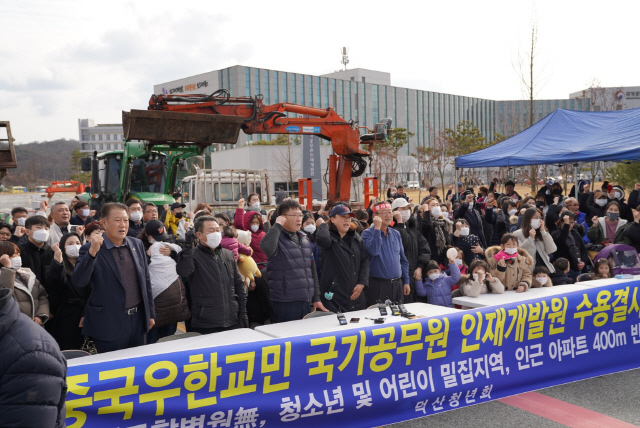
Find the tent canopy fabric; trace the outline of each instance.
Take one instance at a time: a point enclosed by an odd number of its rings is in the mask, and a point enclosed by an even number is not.
[[[459,168],[502,167],[600,161],[631,161],[640,160],[640,108],[627,110],[608,112],[582,112],[558,109],[529,128],[506,140],[487,148],[455,159],[455,166]]]

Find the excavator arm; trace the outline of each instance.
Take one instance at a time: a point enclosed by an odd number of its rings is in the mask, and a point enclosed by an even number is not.
[[[347,203],[350,199],[351,178],[364,174],[366,167],[365,158],[371,155],[374,142],[386,139],[387,130],[391,125],[391,119],[385,119],[375,126],[374,132],[362,134],[354,122],[344,120],[331,108],[322,109],[289,103],[265,105],[261,95],[254,97],[231,97],[227,90],[219,90],[210,95],[152,95],[147,111],[136,110],[122,113],[126,139],[148,140],[149,144],[174,146],[188,143],[205,146],[215,143],[235,144],[240,128],[247,134],[263,133],[268,134],[315,135],[330,141],[335,154],[329,157],[328,204],[342,201]],[[288,117],[293,113],[298,117]]]

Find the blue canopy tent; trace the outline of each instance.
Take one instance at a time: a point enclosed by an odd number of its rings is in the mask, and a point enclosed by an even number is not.
[[[574,164],[577,170],[577,164],[581,162],[604,161],[640,161],[640,108],[627,110],[606,112],[584,112],[558,109],[529,128],[510,138],[485,149],[455,158],[455,168],[502,167],[553,164]],[[573,176],[577,179],[577,173]]]

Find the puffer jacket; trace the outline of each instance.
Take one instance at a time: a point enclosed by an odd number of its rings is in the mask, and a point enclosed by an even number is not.
[[[441,306],[452,307],[452,286],[454,285],[460,280],[461,276],[458,266],[455,264],[449,264],[450,277],[445,274],[447,273],[441,273],[439,277],[434,281],[433,281],[427,277],[422,281],[416,281],[416,291],[417,295],[422,297],[426,296],[428,303]]]
[[[256,263],[267,263],[267,257],[260,247],[260,243],[265,236],[264,225],[262,220],[262,216],[259,212],[251,211],[244,212],[244,209],[238,208],[235,213],[234,222],[234,226],[237,229],[243,230],[251,232],[251,241],[250,246],[253,251],[252,257]],[[253,232],[251,229],[251,221],[253,217],[259,218],[260,224],[257,232]]]
[[[0,288],[7,288],[11,290],[15,299],[19,306],[21,312],[31,318],[38,316],[45,316],[45,320],[51,317],[47,293],[45,289],[36,278],[34,273],[29,268],[23,268],[17,271],[9,268],[2,268],[0,271]]]
[[[612,238],[613,244],[619,244],[624,243],[624,233],[628,225],[628,221],[622,218],[619,218],[616,227],[616,232],[614,237],[606,237],[606,217],[600,217],[595,225],[591,228],[589,230],[587,234],[588,238],[595,244],[599,244],[603,242],[605,238]]]
[[[252,250],[239,242],[234,238],[227,236],[223,236],[220,245],[225,248],[232,252],[237,263],[239,254],[243,254],[249,256],[252,254]]]
[[[2,356],[0,360],[0,411],[1,419],[0,424],[4,427],[20,427],[61,428],[65,426],[65,401],[67,389],[66,380],[66,362],[53,338],[42,328],[22,314],[9,289],[0,289],[0,348]]]
[[[506,262],[506,267],[502,267],[498,266],[498,262],[493,256],[502,250],[500,246],[491,246],[485,252],[486,258],[489,265],[491,275],[500,280],[504,286],[506,290],[516,290],[521,282],[526,284],[526,290],[531,289],[532,279],[532,271],[535,265],[533,258],[523,248],[518,248],[518,254],[513,263]]]

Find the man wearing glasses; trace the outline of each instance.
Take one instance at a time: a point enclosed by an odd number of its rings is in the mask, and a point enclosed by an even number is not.
[[[367,306],[371,306],[378,301],[384,301],[388,299],[394,302],[403,302],[403,295],[410,295],[409,274],[409,264],[404,252],[400,232],[390,227],[393,220],[391,205],[387,202],[378,202],[371,208],[374,214],[372,226],[362,232],[362,237],[365,248],[370,255],[369,272],[369,288],[367,292]]]
[[[267,280],[270,292],[270,297],[277,322],[283,322],[301,319],[310,312],[312,307],[316,310],[328,311],[320,301],[320,292],[315,263],[310,242],[306,234],[300,232],[303,217],[301,207],[297,201],[289,199],[284,201],[278,206],[277,217],[275,222],[260,243],[260,247],[267,256]]]

